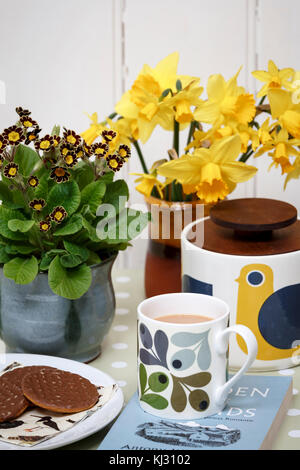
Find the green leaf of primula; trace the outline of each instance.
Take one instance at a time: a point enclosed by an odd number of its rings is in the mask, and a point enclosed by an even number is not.
[[[24,176],[30,176],[36,164],[36,163],[40,161],[40,159],[38,155],[34,150],[27,146],[20,144],[17,148],[16,153],[14,159],[14,163],[18,164],[19,168],[19,172]]]
[[[6,263],[12,258],[8,255],[4,246],[1,246],[0,249],[0,262],[1,264]]]
[[[10,243],[5,245],[5,251],[9,254],[21,254],[25,255],[30,254],[36,251],[37,251],[37,247],[34,246],[29,243],[27,244]]]
[[[66,268],[73,268],[79,266],[83,262],[81,257],[78,255],[66,254],[60,257],[60,259],[61,265]]]
[[[57,228],[54,233],[53,235],[56,236],[65,236],[74,234],[81,230],[82,226],[83,226],[82,217],[80,214],[75,214],[69,219],[68,219],[66,223],[62,226]]]
[[[82,191],[81,194],[81,205],[88,204],[92,212],[95,213],[101,203],[106,190],[106,184],[100,181],[94,181],[86,186]]]
[[[81,190],[94,180],[94,173],[93,168],[92,168],[82,161],[77,164],[75,169],[72,170],[72,172],[73,176],[77,183],[80,189]]]
[[[14,232],[18,231],[21,232],[27,232],[32,228],[35,223],[35,221],[33,220],[26,220],[12,219],[8,221],[8,228]]]
[[[12,240],[25,240],[27,236],[23,234],[18,232],[14,232],[8,228],[8,222],[13,219],[26,220],[22,213],[21,212],[10,209],[4,208],[4,207],[0,205],[0,234],[5,237]]]
[[[77,256],[79,256],[82,260],[82,262],[86,261],[88,259],[89,255],[89,250],[83,246],[80,246],[70,242],[66,240],[64,240],[64,246],[67,251],[71,254]]]
[[[120,213],[124,208],[129,196],[129,192],[127,184],[124,180],[117,180],[107,185],[106,192],[103,199],[103,204],[110,204],[115,207],[116,214]],[[101,209],[101,205],[97,215],[102,216]]]
[[[14,195],[16,192],[16,190],[12,190],[2,181],[0,181],[0,199],[2,202],[2,204],[8,208],[13,209],[24,208],[25,204],[23,197],[21,200],[17,201],[14,200]]]
[[[89,256],[87,260],[87,264],[90,266],[96,265],[100,263],[101,263],[101,259],[98,255],[98,254],[93,251],[89,251]]]
[[[78,208],[80,204],[81,197],[79,187],[75,181],[69,181],[64,183],[56,184],[53,186],[49,193],[47,202],[49,214],[56,206],[63,206],[67,212],[68,216],[72,215]]]
[[[11,260],[4,265],[4,275],[8,278],[14,280],[15,283],[20,284],[27,284],[33,281],[38,273],[38,264],[37,260],[33,255],[29,258],[22,258],[16,257]]]
[[[58,255],[56,256],[51,263],[49,267],[48,276],[49,285],[54,293],[62,297],[70,299],[77,299],[87,292],[90,286],[92,280],[92,276],[90,268],[84,264],[77,268],[68,270],[62,266]]]

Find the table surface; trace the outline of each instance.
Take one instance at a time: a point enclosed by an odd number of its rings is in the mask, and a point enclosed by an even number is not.
[[[102,345],[102,352],[100,356],[88,364],[112,376],[123,390],[126,405],[136,390],[137,386],[136,357],[137,357],[136,336],[137,315],[136,310],[138,303],[144,299],[143,272],[131,270],[113,270],[113,281],[116,297],[116,315],[112,326]],[[288,375],[293,377],[293,397],[290,407],[273,443],[272,450],[300,450],[300,366],[288,369],[271,372],[262,372],[263,375]],[[109,426],[87,438],[62,448],[70,450],[90,450],[97,449],[110,427]],[[0,352],[5,352],[4,344],[0,340]]]

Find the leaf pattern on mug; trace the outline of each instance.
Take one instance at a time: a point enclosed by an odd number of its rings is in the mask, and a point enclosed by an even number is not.
[[[208,341],[208,335],[211,329],[209,329],[204,332],[200,333],[195,333],[185,332],[175,333],[171,338],[171,343],[178,347],[187,348],[196,345],[196,348],[189,350],[194,353],[194,360],[196,356],[194,352],[198,349],[197,362],[199,366],[202,370],[206,370],[210,367],[211,361],[211,353]],[[188,357],[188,353],[183,353],[186,357],[192,358],[192,353]],[[187,365],[186,367],[182,366],[181,370],[186,370],[189,366]],[[189,364],[186,358],[185,363]],[[187,352],[187,349],[182,350]],[[173,363],[173,357],[171,361]]]
[[[162,365],[160,360],[157,358],[155,356],[145,349],[141,348],[140,351],[140,358],[141,362],[147,365]]]
[[[168,368],[166,359],[168,348],[169,343],[167,335],[161,330],[159,330],[155,333],[154,338],[154,345],[158,356],[161,361],[162,364],[167,368]]]
[[[179,332],[172,335],[171,340],[172,344],[179,347],[189,347],[194,345],[200,342],[205,335],[207,335],[210,330],[208,330],[202,333],[201,333]]]
[[[143,395],[140,399],[152,407],[160,410],[167,408],[168,404],[169,404],[168,400],[160,395],[156,394],[146,394],[148,395]]]
[[[171,405],[173,409],[177,412],[183,412],[186,407],[187,403],[187,399],[186,394],[178,378],[172,375],[173,383],[173,388],[171,396]]]
[[[186,377],[182,377],[180,380],[184,382],[187,385],[197,388],[203,387],[207,385],[211,380],[211,374],[208,372],[199,372],[201,373],[194,374]]]
[[[140,323],[139,328],[139,332],[140,340],[144,347],[145,348],[140,348],[139,353],[140,359],[144,364],[149,365],[159,365],[167,369],[168,369],[167,360],[166,360],[169,343],[167,335],[161,330],[156,331],[154,335],[154,342],[151,334],[148,328],[144,323]],[[155,351],[153,350],[153,346],[155,346]]]
[[[192,391],[189,395],[189,402],[193,409],[197,411],[205,411],[208,407],[210,402],[208,394],[204,391],[200,389],[197,389]]]
[[[189,349],[181,349],[183,350],[176,351],[176,352],[172,357],[170,362],[173,368],[177,371],[181,371],[185,370],[191,366],[194,363],[195,359],[195,354],[193,350]]]
[[[139,367],[139,379],[141,391],[141,394],[144,394],[145,392],[146,387],[147,383],[147,374],[145,366],[141,363]]]
[[[149,377],[148,381],[150,389],[155,392],[161,392],[165,390],[168,387],[169,383],[169,379],[167,375],[165,373],[161,372],[153,372]]]
[[[190,405],[196,410],[201,412],[207,409],[210,402],[208,394],[203,390],[199,387],[203,387],[211,381],[211,374],[207,372],[202,372],[184,377],[176,377],[172,375],[173,384],[173,388],[171,398],[171,405],[175,411],[180,412],[184,411],[186,407],[187,403],[187,393]],[[190,386],[195,388],[193,391],[189,389]]]
[[[141,341],[143,345],[146,349],[151,349],[153,345],[153,342],[151,334],[149,330],[145,324],[143,323],[141,323],[139,327]]]
[[[140,363],[139,372],[140,394],[140,400],[146,403],[150,406],[156,409],[165,409],[169,404],[168,400],[164,397],[156,393],[146,393],[150,390],[153,392],[161,392],[165,390],[169,384],[169,377],[163,372],[156,372],[151,374],[148,380],[147,371],[144,365]],[[148,388],[146,387],[148,382]]]

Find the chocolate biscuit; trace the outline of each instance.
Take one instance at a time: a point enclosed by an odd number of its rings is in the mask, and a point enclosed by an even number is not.
[[[99,395],[96,386],[86,379],[77,374],[60,370],[52,370],[44,369],[35,372],[31,372],[25,375],[22,380],[22,389],[23,393],[28,400],[41,408],[56,412],[67,413],[76,413],[90,408],[98,402]]]

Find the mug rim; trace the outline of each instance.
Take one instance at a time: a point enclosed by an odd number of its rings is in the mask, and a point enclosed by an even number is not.
[[[176,326],[181,328],[184,327],[184,328],[202,325],[203,326],[211,325],[220,322],[230,315],[230,309],[228,304],[224,301],[218,297],[213,296],[204,294],[197,293],[179,292],[174,293],[170,293],[162,294],[150,297],[145,299],[139,303],[137,307],[138,315],[139,319],[144,319],[148,322],[153,324],[167,327],[168,325],[172,326]],[[141,310],[144,305],[156,299],[162,298],[162,297],[166,298],[168,295],[173,297],[178,296],[183,297],[181,296],[192,297],[199,296],[203,298],[209,298],[213,302],[218,303],[224,307],[226,311],[221,315],[211,319],[207,321],[196,322],[190,323],[182,323],[168,322],[160,321],[155,318],[152,318],[143,313]]]

